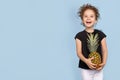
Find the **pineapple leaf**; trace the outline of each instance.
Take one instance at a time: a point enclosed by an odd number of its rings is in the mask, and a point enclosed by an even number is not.
[[[99,40],[98,35],[98,34],[93,35],[95,34],[87,34],[88,37],[87,40],[88,45],[87,45],[90,52],[95,52],[97,49],[99,45],[98,42],[99,42],[98,38]]]

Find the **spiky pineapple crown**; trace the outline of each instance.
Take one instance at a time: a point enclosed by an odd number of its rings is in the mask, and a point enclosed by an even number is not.
[[[99,42],[98,38],[99,40],[98,34],[95,34],[95,35],[91,33],[86,35],[88,36],[87,41],[88,45],[87,45],[90,52],[96,52],[99,45],[98,42]]]

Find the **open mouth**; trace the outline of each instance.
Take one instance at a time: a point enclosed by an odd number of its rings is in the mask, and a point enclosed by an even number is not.
[[[93,23],[90,21],[85,22],[88,24],[89,24]]]

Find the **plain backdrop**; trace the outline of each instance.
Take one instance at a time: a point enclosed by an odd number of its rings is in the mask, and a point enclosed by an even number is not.
[[[75,43],[74,37],[78,32],[83,30],[85,28],[81,25],[81,21],[77,14],[79,7],[83,5],[84,4],[89,3],[95,6],[99,9],[101,17],[100,18],[95,28],[102,30],[107,36],[108,54],[109,54],[107,63],[104,69],[104,76],[105,80],[118,80],[120,71],[119,69],[120,67],[120,61],[119,63],[120,57],[120,36],[119,38],[120,30],[119,32],[120,26],[120,11],[119,9],[120,5],[120,1],[118,0],[0,0],[0,80],[81,80],[80,71],[78,67],[78,62],[79,60],[76,54]]]

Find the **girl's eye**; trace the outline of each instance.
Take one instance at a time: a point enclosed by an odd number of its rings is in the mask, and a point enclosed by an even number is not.
[[[83,16],[86,18],[87,18],[87,16]]]
[[[95,16],[90,16],[92,18]]]

